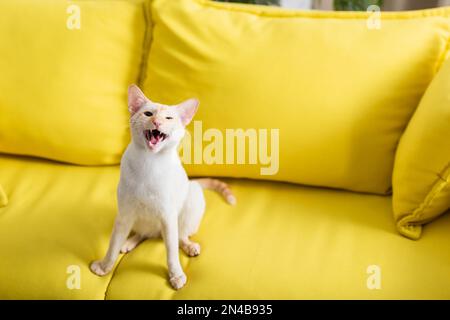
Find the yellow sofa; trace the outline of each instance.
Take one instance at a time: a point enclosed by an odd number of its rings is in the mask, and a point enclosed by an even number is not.
[[[450,97],[448,93],[450,74],[450,8],[383,15],[389,41],[361,27],[369,16],[365,13],[302,12],[256,6],[220,4],[201,0],[138,0],[72,1],[81,7],[81,28],[65,30],[67,17],[76,19],[77,6],[69,9],[66,1],[52,0],[33,3],[13,0],[0,3],[0,16],[8,11],[12,19],[0,19],[0,34],[28,41],[0,47],[0,64],[4,71],[0,79],[0,299],[450,299],[450,230],[448,170],[450,143]],[[327,89],[305,93],[295,103],[306,97],[310,103],[323,103],[328,113],[336,106],[347,108],[345,124],[363,120],[364,126],[351,127],[366,140],[349,141],[355,137],[338,125],[317,130],[306,121],[297,126],[287,118],[313,112],[299,103],[295,112],[278,105],[281,119],[275,120],[280,131],[280,174],[260,177],[253,166],[234,164],[230,167],[204,164],[187,166],[190,175],[224,175],[239,200],[235,208],[228,205],[217,195],[206,191],[207,211],[196,239],[202,246],[202,254],[195,258],[179,255],[189,283],[182,290],[174,291],[167,282],[164,245],[161,240],[146,241],[131,253],[121,256],[113,272],[102,278],[89,272],[89,263],[105,254],[116,211],[116,188],[120,174],[118,160],[127,142],[126,85],[133,82],[141,84],[148,95],[166,103],[196,94],[202,103],[198,117],[208,128],[249,127],[266,128],[269,117],[255,117],[279,97],[269,81],[282,79],[293,70],[305,68],[304,76],[313,80],[313,71],[324,76],[335,66],[337,72],[326,79],[332,100],[327,100]],[[314,39],[301,35],[312,44],[325,39],[322,45],[335,46],[335,52],[320,53],[321,61],[306,51],[308,62],[279,72],[277,68],[269,68],[268,79],[247,60],[242,62],[235,46],[244,43],[253,24],[269,37],[283,33],[287,49],[290,41],[294,32],[316,32]],[[369,68],[380,91],[368,100],[362,96],[373,91],[368,84],[347,90],[354,96],[342,96],[342,82],[364,81],[363,60],[356,55],[378,48],[374,57],[389,55],[396,63],[384,62],[391,79],[385,83],[386,71]],[[397,225],[422,203],[427,203],[428,216]],[[364,44],[331,42],[335,31],[359,38]],[[345,53],[359,62],[346,67],[327,57]],[[319,128],[341,117],[337,114],[312,116]],[[248,80],[260,78],[259,95],[245,93]],[[383,50],[410,33],[410,47]],[[421,231],[408,233],[408,227],[417,228],[439,216],[439,220],[426,225],[418,242],[399,234],[418,239]],[[235,53],[235,70],[223,68],[227,54]],[[345,132],[333,145],[319,132],[338,135],[340,127]],[[307,135],[310,139],[283,137],[283,131]],[[221,22],[225,36],[207,24]],[[218,91],[235,83],[239,93]],[[436,208],[429,204],[429,191],[438,201]],[[295,90],[279,86],[283,93],[302,94]],[[34,31],[42,39],[54,39],[42,44],[33,37]],[[312,61],[319,65],[325,60],[328,66],[313,70]],[[244,109],[253,100],[260,108]],[[373,49],[364,39],[379,41]],[[388,113],[401,102],[401,112]],[[232,110],[245,114],[239,118],[233,117]],[[389,128],[369,121],[391,123]],[[365,115],[365,104],[375,108]],[[415,140],[420,147],[409,153]],[[376,180],[360,178],[365,172]],[[196,23],[191,15],[204,15]],[[246,71],[240,80],[235,71]],[[282,96],[284,106],[293,102]],[[356,153],[351,147],[368,148]],[[301,77],[295,79],[305,85],[309,84]],[[429,163],[424,153],[434,155]],[[260,55],[267,64],[269,55]],[[411,39],[422,39],[418,46]]]

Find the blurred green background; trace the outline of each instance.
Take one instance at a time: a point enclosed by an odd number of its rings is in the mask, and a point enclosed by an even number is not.
[[[353,11],[366,11],[370,5],[377,5],[381,7],[383,3],[383,0],[334,0],[334,10]],[[217,0],[215,1],[226,2],[255,4],[270,5],[280,5],[280,0]]]
[[[346,11],[366,11],[369,6],[373,5],[377,5],[380,7],[382,6],[383,2],[382,0],[334,0],[334,6],[335,10]]]
[[[242,3],[256,4],[271,5],[279,5],[281,1],[277,0],[217,0],[215,1],[223,2]]]

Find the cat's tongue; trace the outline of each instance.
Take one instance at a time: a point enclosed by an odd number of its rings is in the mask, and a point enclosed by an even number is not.
[[[151,135],[150,139],[150,143],[153,145],[156,145],[160,140],[159,136],[157,136]]]

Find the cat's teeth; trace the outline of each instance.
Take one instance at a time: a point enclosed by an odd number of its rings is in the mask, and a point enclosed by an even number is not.
[[[168,136],[164,133],[156,129],[152,129],[154,130],[147,130],[144,132],[146,140],[148,141],[150,147],[152,147],[156,146],[159,142],[164,141],[167,137]]]

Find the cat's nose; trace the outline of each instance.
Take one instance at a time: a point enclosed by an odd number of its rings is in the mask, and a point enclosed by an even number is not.
[[[161,124],[161,122],[155,119],[153,119],[152,122],[153,124],[156,128],[157,130],[158,128]]]

